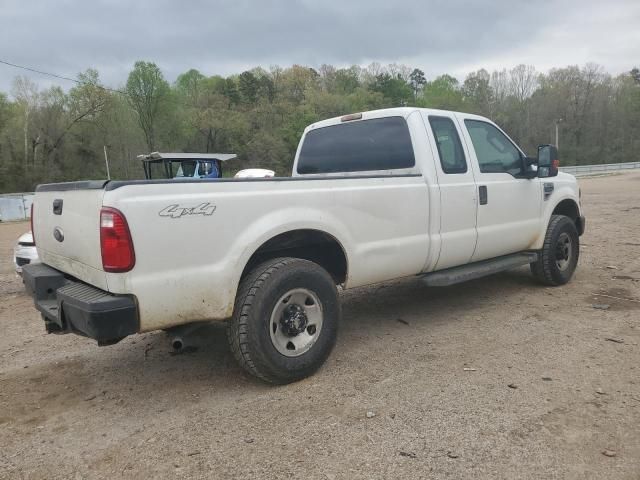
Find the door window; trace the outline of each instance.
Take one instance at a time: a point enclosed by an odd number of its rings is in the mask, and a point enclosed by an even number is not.
[[[465,124],[471,138],[478,161],[481,173],[508,173],[514,176],[518,174],[522,173],[522,160],[521,153],[505,135],[498,129],[494,126],[486,122],[474,120],[465,120]]]
[[[458,174],[467,172],[467,165],[464,153],[457,130],[452,120],[446,117],[433,116],[429,116],[429,122],[435,139],[442,168],[445,174]]]

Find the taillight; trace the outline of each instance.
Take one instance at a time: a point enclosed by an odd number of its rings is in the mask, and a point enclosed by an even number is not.
[[[123,214],[118,210],[113,208],[103,207],[100,213],[100,237],[102,261],[104,271],[109,272],[126,272],[132,269],[135,264],[135,255],[131,237],[127,222]]]
[[[32,202],[30,209],[30,229],[31,229],[33,245],[35,246],[36,245],[35,234],[33,226],[34,218],[34,205]]]

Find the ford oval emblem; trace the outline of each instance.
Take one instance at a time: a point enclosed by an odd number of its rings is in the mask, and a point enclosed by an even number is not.
[[[55,227],[53,233],[54,238],[59,242],[63,242],[64,240],[64,235],[62,229],[58,228],[60,227]]]

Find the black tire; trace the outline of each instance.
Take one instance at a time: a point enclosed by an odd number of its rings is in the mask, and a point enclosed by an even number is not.
[[[341,309],[335,282],[325,269],[310,261],[294,258],[277,258],[265,262],[257,266],[241,281],[236,298],[233,315],[227,326],[227,334],[230,347],[238,363],[249,373],[269,383],[284,384],[296,381],[311,375],[326,361],[336,342]],[[318,299],[321,318],[321,326],[317,332],[317,337],[306,352],[293,357],[286,356],[278,351],[271,330],[274,325],[272,319],[278,317],[276,308],[287,301],[285,295],[293,290],[304,290],[312,293]],[[283,329],[277,333],[282,337],[293,333],[285,333],[284,327],[279,324],[272,330]],[[304,335],[304,328],[299,335]]]
[[[538,260],[530,265],[532,273],[537,280],[546,285],[553,286],[563,285],[570,281],[577,266],[579,255],[579,236],[574,222],[568,217],[561,215],[552,215],[546,233],[542,250],[538,252]],[[569,250],[567,254],[567,243]]]

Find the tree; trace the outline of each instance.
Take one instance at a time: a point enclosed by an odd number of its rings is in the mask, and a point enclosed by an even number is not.
[[[286,175],[290,174],[290,164],[292,160],[286,146],[281,137],[267,132],[262,131],[256,133],[247,144],[245,152],[248,167],[252,167],[267,168],[275,170],[278,175]]]
[[[490,84],[490,75],[486,70],[482,69],[468,74],[462,86],[462,92],[463,100],[467,109],[475,113],[491,117],[493,112],[494,100],[494,95],[493,90]]]
[[[43,91],[38,91],[36,87],[27,80],[19,80],[16,84],[15,95],[23,105],[25,114],[23,132],[25,145],[25,175],[31,179],[35,174],[33,166],[39,165],[39,171],[46,173],[52,166],[51,161],[56,162],[56,158],[52,158],[58,151],[70,133],[82,123],[94,122],[104,109],[110,95],[99,84],[98,72],[90,69],[78,75],[78,85],[70,90],[68,95],[59,87],[52,87]]]
[[[388,105],[390,107],[406,106],[411,98],[412,94],[411,88],[409,86],[402,78],[393,76],[389,73],[381,73],[376,76],[371,86],[371,90],[380,93],[389,100]]]
[[[510,72],[510,93],[520,102],[524,102],[524,100],[530,97],[534,91],[537,85],[537,78],[538,76],[534,67],[529,65],[520,64],[512,69]]]
[[[442,109],[461,110],[463,102],[462,93],[459,87],[459,83],[457,79],[447,74],[443,74],[432,81],[426,83],[423,90],[423,97],[419,99],[418,104],[425,107]]]
[[[253,73],[249,71],[244,71],[239,76],[239,80],[238,84],[239,90],[245,102],[252,105],[256,103],[257,99],[258,92],[260,85],[259,81]]]
[[[357,88],[361,86],[360,77],[360,68],[356,66],[353,66],[347,69],[340,69],[336,70],[334,78],[334,92],[340,94],[350,94],[356,91]]]
[[[103,113],[111,97],[108,91],[100,85],[99,76],[97,71],[89,68],[87,71],[78,75],[79,85],[70,89],[68,100],[68,111],[69,115],[64,129],[53,142],[51,149],[54,150],[58,147],[60,143],[73,127],[81,122],[95,122],[99,116]]]
[[[272,103],[275,99],[276,91],[274,83],[270,76],[265,72],[264,74],[258,77],[258,96],[261,98],[265,98],[268,102]]]
[[[324,91],[329,92],[335,92],[335,83],[336,69],[333,65],[322,64],[318,71],[320,77],[320,81],[321,87]]]
[[[240,104],[240,93],[236,81],[232,78],[228,78],[224,81],[223,94],[227,98],[229,107]]]
[[[298,65],[293,65],[292,67],[283,71],[281,76],[282,86],[286,94],[287,99],[296,104],[302,103],[305,99],[307,89],[319,88],[319,74],[313,69]]]
[[[418,93],[426,83],[426,79],[423,71],[416,68],[411,72],[410,77],[410,84],[413,90],[414,96],[414,101],[418,100],[417,99]]]
[[[393,77],[399,79],[405,82],[405,83],[409,83],[411,74],[414,70],[407,66],[406,65],[393,63],[386,66],[386,71]]]
[[[149,151],[154,151],[156,147],[157,127],[158,120],[167,104],[170,91],[169,85],[164,78],[161,71],[154,63],[141,61],[137,61],[128,77],[126,85],[126,91],[131,105],[137,114],[139,125],[143,132]]]
[[[22,110],[23,120],[24,155],[24,167],[25,173],[29,162],[29,142],[30,118],[33,111],[37,108],[39,100],[39,93],[37,85],[26,77],[15,77],[13,84],[13,94]]]
[[[197,106],[203,86],[203,83],[206,77],[196,69],[191,69],[186,72],[179,75],[176,81],[176,90],[184,103],[193,106]]]
[[[6,94],[0,92],[0,132],[2,132],[6,125],[8,119],[10,115],[10,105]]]

